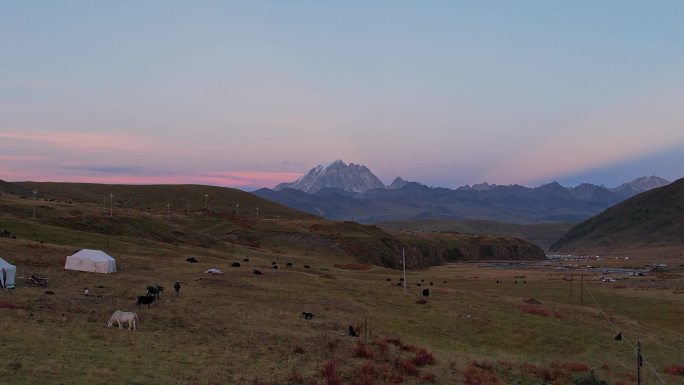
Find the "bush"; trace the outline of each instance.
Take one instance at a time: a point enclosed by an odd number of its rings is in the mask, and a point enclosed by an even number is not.
[[[579,377],[575,379],[573,383],[576,385],[608,385],[607,381],[601,379],[597,377],[593,371],[591,371],[590,374]]]
[[[674,375],[684,375],[684,365],[673,365],[665,369],[665,371],[667,374]]]

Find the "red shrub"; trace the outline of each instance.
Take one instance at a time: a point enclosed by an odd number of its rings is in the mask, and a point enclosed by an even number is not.
[[[574,373],[579,372],[585,372],[591,370],[588,366],[584,364],[576,362],[560,362],[556,361],[551,364],[552,368],[561,370]]]
[[[8,301],[4,300],[0,300],[0,309],[13,309],[18,308],[18,306]]]
[[[545,309],[538,307],[525,306],[522,309],[524,312],[535,315],[540,315],[546,317],[554,317],[560,319],[563,317],[558,313],[555,313]]]
[[[500,384],[500,380],[495,374],[490,372],[486,370],[481,369],[471,364],[468,367],[464,373],[465,380],[465,384],[470,385],[496,385]]]
[[[684,375],[684,365],[673,365],[665,369],[665,372],[671,375]]]
[[[351,385],[373,385],[376,383],[376,379],[378,374],[375,368],[373,361],[368,360],[362,367],[360,371],[356,375],[353,379]]]
[[[339,345],[340,341],[338,338],[334,338],[336,339],[329,341],[326,343],[326,347],[329,352],[333,352],[337,347]]]
[[[541,368],[534,365],[528,363],[524,363],[521,367],[521,370],[525,373],[532,374],[541,379],[547,382],[553,382],[557,377],[557,372],[545,368]]]
[[[435,363],[435,359],[432,353],[431,353],[425,349],[419,349],[415,356],[412,360],[413,364],[418,367],[422,367],[428,365],[432,365]]]
[[[369,359],[373,358],[374,354],[372,350],[367,347],[365,343],[361,341],[357,341],[356,346],[354,349],[353,353],[354,357],[365,358],[369,358]]]
[[[343,385],[337,374],[337,366],[336,361],[332,360],[328,360],[324,365],[323,369],[321,370],[321,374],[326,382],[327,385]]]
[[[400,370],[403,374],[405,374],[413,376],[417,376],[418,374],[418,370],[412,360],[399,360],[399,358],[396,362],[396,365]]]
[[[489,361],[485,360],[483,361],[474,361],[473,360],[472,365],[478,368],[489,371],[494,371],[494,364]]]
[[[377,348],[380,352],[381,353],[386,353],[389,348],[389,344],[385,341],[377,339],[373,341],[372,340],[372,344],[377,347]]]

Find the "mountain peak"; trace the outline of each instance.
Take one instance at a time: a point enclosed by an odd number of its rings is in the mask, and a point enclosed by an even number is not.
[[[630,182],[624,183],[614,188],[608,189],[624,198],[627,198],[645,191],[665,186],[672,182],[654,175],[651,176],[647,176],[636,178]]]
[[[352,163],[347,164],[343,161],[338,159],[334,161],[320,164],[311,169],[308,173],[299,178],[295,181],[290,183],[282,183],[276,186],[274,190],[281,190],[287,188],[297,189],[311,194],[315,194],[320,190],[329,188],[338,189],[350,192],[361,193],[378,188],[384,188],[384,185],[366,166]]]
[[[399,189],[410,183],[410,182],[405,180],[402,178],[398,176],[397,176],[390,185],[389,188],[390,189]]]

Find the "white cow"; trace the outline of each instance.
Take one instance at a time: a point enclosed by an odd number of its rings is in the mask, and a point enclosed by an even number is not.
[[[136,330],[136,327],[139,323],[139,319],[136,313],[132,312],[125,312],[118,310],[113,313],[108,322],[107,326],[111,327],[115,321],[118,325],[121,330],[122,328],[122,323],[128,323],[128,330]]]

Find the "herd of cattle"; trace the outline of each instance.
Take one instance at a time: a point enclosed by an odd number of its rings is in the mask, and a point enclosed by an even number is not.
[[[128,330],[135,330],[139,320],[137,314],[133,312],[124,312],[118,309],[110,318],[107,326],[110,327],[116,322],[121,329],[123,323],[128,323]],[[147,287],[146,295],[137,296],[136,307],[147,305],[149,310],[154,301],[160,299],[160,294],[164,294],[164,287],[157,285]],[[312,319],[316,316],[310,312],[302,312],[302,315],[306,321]],[[354,337],[359,336],[350,325],[348,335]],[[185,260],[189,263],[196,263],[199,261],[194,257],[189,257]],[[430,290],[426,288],[422,290],[422,296],[426,297],[430,295]],[[180,287],[180,283],[176,282],[174,286],[177,296],[179,295]],[[272,268],[276,271],[279,267],[276,261],[272,261]],[[260,270],[254,269],[252,274],[259,275],[264,275]],[[397,286],[404,286],[404,278],[400,278]],[[240,262],[233,262],[231,267],[241,267]],[[288,267],[294,267],[293,263],[289,262],[285,265]],[[425,281],[424,279],[415,286],[421,286]],[[250,262],[249,258],[244,258],[242,262]],[[304,269],[310,269],[310,265],[304,265]],[[386,282],[391,282],[392,278],[386,278]],[[429,282],[429,286],[434,286],[434,282]],[[448,283],[445,279],[443,283]]]

